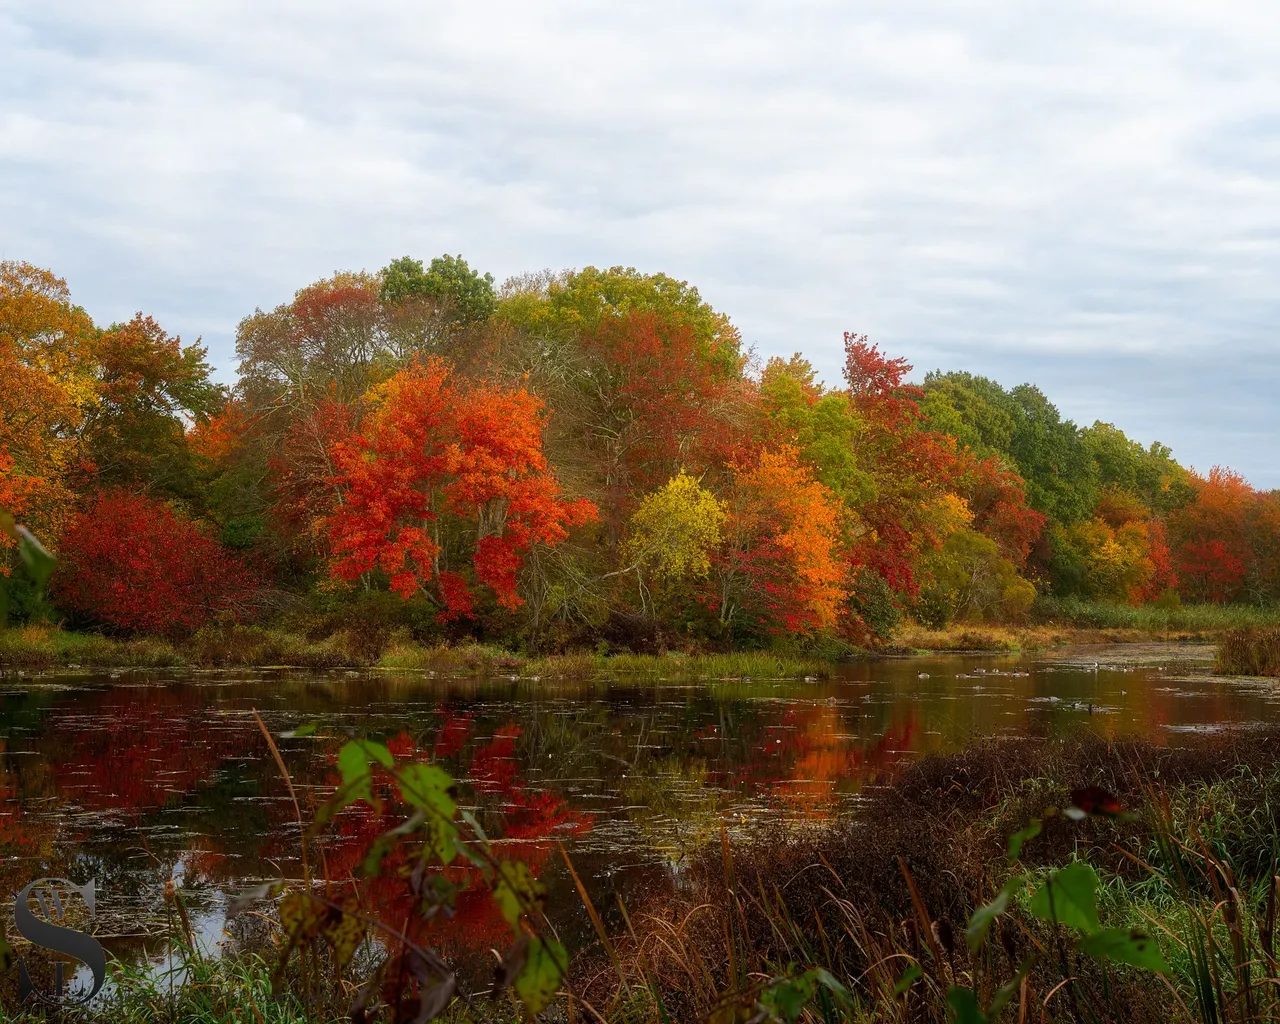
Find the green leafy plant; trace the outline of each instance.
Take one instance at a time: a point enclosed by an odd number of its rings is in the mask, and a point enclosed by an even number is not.
[[[301,970],[301,993],[294,994],[310,1005],[328,979],[351,967],[357,950],[369,942],[382,945],[387,953],[360,983],[349,1011],[353,1022],[381,1018],[422,1024],[440,1017],[458,999],[474,1010],[477,995],[464,990],[448,961],[422,939],[422,925],[441,915],[450,916],[462,888],[484,887],[512,931],[512,941],[498,963],[490,996],[497,1000],[510,991],[528,1017],[537,1016],[564,990],[569,958],[545,914],[546,889],[525,862],[499,859],[477,818],[457,804],[456,782],[438,765],[396,759],[386,745],[371,739],[350,739],[337,752],[336,764],[341,780],[333,795],[318,807],[313,823],[303,831],[302,885],[269,882],[241,896],[227,912],[230,919],[264,898],[275,900],[282,937],[272,983],[278,992],[295,960]],[[322,830],[347,809],[362,802],[395,823],[372,841],[358,870],[356,883],[311,876],[312,850]],[[386,921],[362,904],[360,883],[374,880],[400,887],[413,911],[409,920]],[[259,719],[259,724],[288,786],[301,827],[304,823],[291,780],[276,743]],[[312,735],[314,725],[292,731],[294,737]]]
[[[1070,935],[1076,952],[1089,958],[1125,964],[1166,975],[1171,971],[1155,940],[1138,929],[1105,928],[1100,925],[1097,897],[1100,880],[1094,868],[1084,861],[1077,861],[1051,871],[1038,885],[1030,872],[1013,872],[995,897],[972,913],[965,934],[976,964],[991,963],[993,958],[979,956],[990,942],[993,923],[1010,910],[1011,903],[1026,888],[1034,889],[1025,906],[1030,914],[1054,928],[1054,946],[1062,976],[1061,983],[1075,1002],[1075,979],[1068,968],[1063,933]],[[977,989],[953,985],[948,990],[947,1000],[954,1019],[961,1024],[987,1024],[998,1017],[1037,962],[1034,955],[1024,959],[1010,979],[996,989],[984,1008]],[[1064,817],[1077,820],[1093,815],[1115,818],[1130,818],[1113,795],[1094,786],[1073,792],[1071,805],[1061,812]],[[1043,819],[1032,819],[1027,826],[1010,836],[1008,847],[1009,864],[1018,864],[1024,845],[1042,834]],[[1048,808],[1044,817],[1058,816],[1057,808]]]

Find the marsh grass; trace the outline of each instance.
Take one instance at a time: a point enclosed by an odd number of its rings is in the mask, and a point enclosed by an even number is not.
[[[451,646],[441,645],[427,647],[404,640],[392,643],[380,656],[375,664],[377,668],[405,671],[429,671],[441,674],[463,674],[490,675],[498,673],[511,673],[521,668],[524,659],[503,649],[472,643]]]
[[[1280,1019],[1275,943],[1280,771],[1274,751],[1280,730],[1268,729],[1173,749],[1086,735],[1059,741],[1025,740],[983,743],[961,754],[927,758],[868,799],[855,818],[802,834],[782,829],[741,842],[712,844],[695,857],[677,897],[630,909],[631,929],[615,941],[622,981],[600,958],[587,992],[597,1006],[625,1007],[628,1020],[702,1020],[723,1011],[756,980],[821,966],[853,993],[849,1008],[809,1006],[801,1020],[946,1022],[953,1019],[945,995],[952,985],[981,987],[1012,973],[1037,948],[1042,955],[1004,1021],[1246,1022]],[[1136,927],[1156,938],[1172,969],[1167,984],[1154,974],[1072,955],[1059,962],[1055,929],[1027,913],[1027,889],[996,923],[991,944],[971,953],[962,936],[972,911],[993,897],[1010,870],[1004,854],[1008,835],[1051,808],[1065,806],[1074,787],[1107,787],[1138,813],[1135,821],[1045,819],[1043,832],[1023,848],[1022,868],[1036,878],[1077,858],[1093,864],[1104,881],[1100,901],[1104,926]],[[931,923],[927,932],[920,926],[908,876]],[[900,984],[916,968],[916,981]]]
[[[1136,630],[1148,633],[1164,634],[1177,632],[1207,634],[1248,627],[1280,626],[1280,606],[1189,604],[1172,607],[1155,603],[1138,606],[1073,598],[1057,598],[1042,596],[1037,599],[1031,610],[1031,620],[1037,623],[1079,628]]]
[[[51,669],[71,666],[138,667],[146,668],[180,666],[187,663],[185,657],[170,643],[162,638],[148,637],[120,640],[94,634],[77,633],[46,626],[30,625],[0,630],[0,669]]]
[[[948,651],[1013,652],[1044,649],[1073,640],[1070,631],[1046,627],[1019,627],[984,624],[954,624],[940,630],[931,629],[914,622],[906,622],[895,631],[892,640],[894,647],[910,650]]]
[[[1219,638],[1215,661],[1215,671],[1221,674],[1256,676],[1280,676],[1280,628],[1254,628],[1230,629]]]

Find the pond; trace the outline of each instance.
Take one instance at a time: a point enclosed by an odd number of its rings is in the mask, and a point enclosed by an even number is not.
[[[317,721],[324,736],[281,739],[282,752],[303,800],[313,807],[335,784],[334,754],[344,732],[381,738],[400,756],[432,757],[463,782],[463,796],[490,830],[540,872],[552,892],[551,906],[578,904],[555,842],[563,842],[598,905],[609,908],[677,879],[685,853],[726,828],[746,832],[768,821],[809,822],[855,811],[860,796],[926,753],[958,749],[978,737],[1056,734],[1080,728],[1177,744],[1185,733],[1280,719],[1280,692],[1265,682],[1211,677],[1211,648],[1136,645],[1023,656],[955,656],[878,660],[838,667],[833,679],[692,680],[601,676],[577,682],[508,677],[481,679],[374,673],[152,671],[8,678],[1,681],[0,882],[9,895],[41,875],[97,880],[99,932],[117,955],[136,954],[166,932],[164,884],[178,882],[200,933],[212,944],[221,933],[226,896],[262,878],[299,876],[298,831],[285,787],[251,715],[256,708],[274,734]],[[377,823],[357,813],[344,816],[328,858],[331,877],[344,877],[354,868]],[[474,948],[501,944],[504,926],[493,911],[479,905],[457,922]],[[587,937],[586,914],[571,911],[562,923],[571,942]]]

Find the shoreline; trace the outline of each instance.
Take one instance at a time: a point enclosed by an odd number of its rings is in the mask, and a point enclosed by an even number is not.
[[[1141,644],[1211,645],[1225,629],[1189,630],[1078,627],[1049,624],[1045,625],[967,625],[934,632],[911,624],[898,630],[890,643],[871,649],[843,648],[837,656],[799,650],[732,651],[726,652],[669,651],[653,654],[583,650],[558,654],[530,655],[472,642],[429,646],[393,637],[378,650],[360,652],[330,640],[315,642],[296,634],[256,627],[238,627],[215,645],[199,635],[183,643],[156,637],[122,639],[49,627],[16,627],[0,630],[0,675],[31,672],[136,669],[219,669],[363,670],[585,679],[603,669],[643,675],[658,672],[696,677],[829,677],[839,664],[894,658],[945,655],[997,656],[1036,653],[1078,646],[1121,646]]]

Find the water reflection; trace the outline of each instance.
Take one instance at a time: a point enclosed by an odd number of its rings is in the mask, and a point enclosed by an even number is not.
[[[1140,734],[1176,744],[1184,731],[1277,718],[1280,702],[1269,687],[1208,676],[1205,649],[1152,648],[1118,660],[1115,651],[1079,652],[1073,658],[938,658],[885,661],[848,666],[833,680],[643,681],[603,678],[575,684],[513,679],[446,679],[374,674],[158,673],[6,680],[0,693],[0,884],[10,893],[38,875],[94,876],[100,882],[102,932],[139,942],[164,931],[163,885],[176,877],[214,935],[224,893],[260,877],[298,876],[298,830],[291,805],[251,715],[255,707],[276,733],[318,720],[329,738],[282,739],[282,751],[303,800],[313,808],[336,784],[335,750],[346,732],[381,737],[399,758],[436,760],[464,783],[464,797],[502,850],[529,863],[557,894],[571,891],[554,851],[563,841],[607,908],[614,892],[649,885],[678,867],[685,852],[725,827],[747,831],[764,819],[826,818],[853,807],[864,787],[882,784],[920,754],[958,748],[980,735],[1045,735],[1085,726],[1109,735]],[[341,815],[327,857],[332,878],[355,873],[373,838],[392,824],[362,805]],[[486,899],[463,898],[458,910],[464,942],[482,947],[499,941],[506,929]],[[407,916],[392,888],[381,894],[389,919]]]

